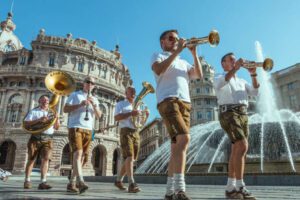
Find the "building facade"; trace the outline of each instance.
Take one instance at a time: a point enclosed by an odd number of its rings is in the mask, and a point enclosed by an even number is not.
[[[289,109],[295,112],[299,112],[300,110],[300,63],[298,63],[294,65],[273,73],[272,74],[272,79],[274,83],[274,88],[278,98],[277,97],[277,102],[279,109]]]
[[[169,136],[166,128],[161,118],[155,118],[155,119],[148,123],[140,132],[140,150],[137,162],[138,167],[152,152],[153,152],[160,147],[163,143],[169,139]]]
[[[23,173],[27,159],[27,144],[30,134],[25,132],[22,128],[22,121],[27,112],[38,105],[38,100],[41,95],[47,94],[52,95],[45,86],[44,78],[50,72],[56,70],[64,71],[71,75],[75,80],[77,89],[82,88],[82,83],[85,77],[90,76],[94,77],[96,81],[96,87],[94,94],[98,99],[100,103],[100,108],[103,114],[100,120],[96,120],[94,127],[96,134],[89,151],[89,162],[84,168],[84,175],[109,175],[116,174],[120,164],[120,158],[119,131],[115,124],[113,115],[117,99],[124,97],[125,89],[127,86],[132,84],[128,68],[120,61],[121,56],[117,49],[114,51],[107,51],[98,47],[96,41],[90,42],[86,39],[78,38],[73,38],[71,33],[64,37],[48,36],[42,28],[37,36],[31,43],[32,50],[25,49],[14,32],[16,26],[12,20],[12,16],[10,13],[5,21],[1,21],[0,44],[0,153],[0,167],[4,169],[11,170],[15,173]],[[61,128],[54,133],[54,144],[53,157],[50,163],[49,170],[52,175],[67,175],[71,167],[67,131],[67,116],[62,110],[67,98],[66,96],[62,96],[57,106],[57,110],[61,124]],[[38,160],[35,167],[39,167],[39,162]],[[111,128],[105,130],[106,126]]]
[[[205,58],[200,57],[200,61],[202,66],[203,74],[203,79],[199,79],[193,80],[190,81],[190,91],[192,107],[191,118],[191,125],[193,126],[194,125],[203,123],[211,121],[218,120],[218,110],[217,99],[213,85],[214,77],[215,73],[213,67],[207,63],[204,59]]]

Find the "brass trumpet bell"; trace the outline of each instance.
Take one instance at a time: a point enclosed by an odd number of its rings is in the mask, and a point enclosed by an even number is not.
[[[274,64],[272,59],[268,58],[266,58],[263,63],[263,69],[266,71],[271,71],[273,67],[273,63]]]
[[[215,47],[219,44],[220,40],[220,39],[218,31],[214,30],[212,30],[207,37],[197,38],[192,38],[187,40],[186,45],[188,47],[196,46],[202,44],[209,43],[211,47]]]
[[[273,63],[274,64],[272,59],[271,58],[267,58],[262,62],[246,61],[243,66],[245,68],[249,68],[247,69],[252,68],[261,67],[266,71],[271,71],[273,67]]]

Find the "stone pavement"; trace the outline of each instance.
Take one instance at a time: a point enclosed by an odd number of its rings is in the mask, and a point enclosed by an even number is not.
[[[162,199],[165,191],[165,185],[159,184],[139,184],[142,191],[136,194],[131,194],[120,191],[114,187],[112,183],[94,182],[88,182],[90,188],[86,193],[79,195],[68,194],[66,191],[67,178],[63,177],[50,177],[48,182],[54,186],[51,190],[45,191],[38,190],[37,187],[39,183],[38,177],[32,177],[33,189],[27,190],[23,190],[23,177],[11,177],[7,182],[0,182],[0,199],[37,199],[35,200],[41,199],[45,200],[52,199],[106,199],[108,200],[113,199],[128,200],[126,199],[147,200],[157,200]],[[300,186],[249,186],[248,189],[250,189],[257,198],[261,200],[279,200],[300,199]],[[192,199],[207,200],[217,200],[224,199],[224,186],[220,185],[187,185],[187,192]]]

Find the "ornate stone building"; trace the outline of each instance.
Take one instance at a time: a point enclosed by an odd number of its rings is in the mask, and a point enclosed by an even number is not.
[[[48,36],[42,28],[34,41],[31,42],[32,50],[27,50],[13,33],[16,27],[12,20],[12,16],[10,13],[6,20],[1,22],[0,43],[0,160],[0,167],[18,173],[24,172],[25,166],[27,159],[27,144],[30,134],[24,132],[21,127],[22,121],[28,111],[38,105],[37,101],[40,96],[44,94],[51,95],[45,86],[44,79],[47,74],[54,70],[60,70],[69,73],[75,80],[77,84],[77,89],[81,88],[83,80],[88,74],[96,79],[96,87],[94,94],[99,100],[103,115],[101,119],[95,122],[95,130],[98,131],[91,145],[89,161],[85,169],[85,175],[111,175],[116,173],[120,163],[120,155],[118,129],[115,127],[99,132],[99,131],[108,126],[115,124],[113,115],[117,99],[124,96],[125,87],[132,84],[128,68],[120,61],[121,56],[117,49],[114,51],[107,51],[98,47],[95,41],[91,42],[82,38],[73,38],[71,33],[64,37]],[[49,170],[53,175],[66,174],[71,168],[69,153],[67,133],[67,115],[61,111],[67,97],[63,96],[58,103],[57,108],[62,126],[59,130],[54,133],[54,146],[53,157],[51,161]],[[35,167],[39,167],[39,161]]]
[[[274,88],[277,93],[278,97],[278,105],[280,109],[290,109],[294,111],[295,112],[299,112],[300,110],[300,63],[298,63],[294,65],[278,71],[273,73],[272,74],[272,78],[275,83],[275,87]]]
[[[140,145],[140,149],[139,156],[137,161],[137,165],[140,165],[148,156],[149,155],[161,146],[165,141],[169,139],[169,136],[166,128],[161,118],[156,118],[144,126],[143,128],[140,132],[140,140],[141,138]]]
[[[217,120],[218,118],[218,110],[217,99],[214,88],[213,87],[214,75],[215,73],[213,67],[207,63],[204,59],[205,58],[200,57],[200,61],[202,65],[203,75],[203,79],[199,79],[193,80],[190,81],[190,91],[192,107],[191,118],[191,125],[194,125],[211,121]]]

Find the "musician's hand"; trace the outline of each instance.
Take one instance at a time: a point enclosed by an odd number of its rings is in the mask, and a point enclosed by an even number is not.
[[[178,42],[176,51],[178,54],[182,52],[181,51],[186,47],[186,40],[182,38],[180,38]]]
[[[40,118],[40,122],[44,122],[43,123],[47,121],[49,119],[47,118],[49,117],[45,116]]]
[[[188,46],[188,48],[191,52],[193,56],[197,56],[197,46],[195,45],[191,46]]]
[[[132,116],[136,116],[140,114],[140,111],[136,110],[133,110],[131,113]]]
[[[237,60],[234,65],[234,68],[236,71],[240,69],[240,67],[244,65],[245,61],[245,60],[241,58]]]
[[[84,101],[81,101],[80,105],[82,106],[86,106],[90,104],[91,103],[87,100],[82,100]]]
[[[247,69],[251,76],[251,74],[256,74],[256,67],[252,68],[247,68]]]
[[[94,99],[91,97],[89,97],[88,100],[90,104],[94,107],[96,104],[94,103]]]

